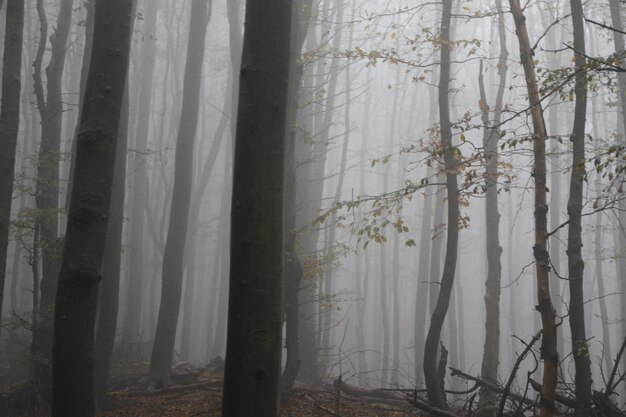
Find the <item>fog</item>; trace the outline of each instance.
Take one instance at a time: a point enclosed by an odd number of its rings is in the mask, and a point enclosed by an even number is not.
[[[450,41],[443,39],[441,2],[302,0],[292,26],[293,84],[288,116],[283,209],[285,308],[293,313],[288,281],[297,270],[299,369],[297,383],[330,384],[336,381],[364,388],[424,390],[424,347],[445,271],[454,273],[440,341],[448,352],[447,366],[505,384],[514,370],[513,391],[523,393],[529,376],[540,382],[543,369],[539,342],[518,366],[515,361],[542,326],[537,297],[535,177],[532,113],[516,29],[507,1],[452,1]],[[158,320],[176,320],[175,333],[159,336],[176,339],[169,369],[203,367],[226,354],[233,166],[245,8],[242,0],[209,1],[203,51],[193,50],[192,0],[137,0],[120,136],[127,137],[127,149],[115,169],[124,191],[110,197],[124,207],[117,222],[122,233],[113,258],[105,256],[98,316],[116,314],[112,370],[155,361],[154,346]],[[604,389],[624,337],[622,267],[626,267],[622,202],[624,127],[621,105],[623,62],[613,37],[621,36],[606,0],[584,2],[587,96],[584,161],[572,170],[572,135],[576,102],[572,12],[569,1],[523,3],[546,125],[549,285],[556,316],[560,390],[573,392],[575,366],[569,316],[571,304],[568,256],[570,177],[584,171],[581,217],[585,329],[594,390]],[[56,38],[65,1],[24,1],[25,6],[21,104],[2,317],[2,365],[17,383],[32,376],[30,369],[46,363],[51,342],[36,342],[49,324],[54,302],[46,304],[47,282],[58,273],[69,204],[77,133],[89,51],[90,1],[71,1],[69,33],[63,56],[47,41],[37,70],[42,10],[47,19],[47,37]],[[450,79],[447,93],[451,147],[445,146],[446,128],[440,115],[442,47],[450,50]],[[449,207],[450,176],[459,180],[458,256],[451,258]],[[107,268],[119,271],[119,310],[105,309]],[[498,313],[494,357],[485,357],[486,320]],[[60,122],[58,148],[45,148],[46,119]],[[475,383],[446,372],[445,388],[464,391]],[[202,58],[199,80],[184,80],[193,56]],[[59,92],[50,89],[54,79],[52,61],[62,59]],[[490,266],[498,265],[498,279],[485,296]],[[284,328],[282,363],[286,366],[289,336]],[[494,361],[495,375],[486,376],[483,361]],[[185,139],[189,158],[176,161]],[[180,257],[182,275],[176,272],[169,260]],[[484,302],[499,298],[488,314]],[[58,162],[41,175],[50,157]],[[185,208],[185,189],[190,188],[190,204]],[[448,396],[462,402],[470,395]]]

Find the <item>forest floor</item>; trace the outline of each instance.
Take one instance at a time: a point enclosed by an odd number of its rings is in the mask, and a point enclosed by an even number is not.
[[[174,369],[172,380],[173,385],[165,389],[153,391],[148,389],[147,366],[146,362],[118,364],[113,371],[111,390],[96,416],[101,417],[217,417],[221,415],[222,379],[222,363],[218,361],[200,369],[193,368],[183,364]],[[351,394],[344,392],[339,393],[331,386],[315,387],[298,384],[288,402],[281,406],[281,417],[326,417],[336,415],[344,417],[416,417],[424,415],[399,396],[394,399],[389,394],[389,399],[368,397],[367,391],[355,389]],[[25,358],[14,360],[0,369],[0,417],[46,417],[50,414],[41,407],[37,411],[25,405],[26,384],[18,382],[28,380],[29,363]]]

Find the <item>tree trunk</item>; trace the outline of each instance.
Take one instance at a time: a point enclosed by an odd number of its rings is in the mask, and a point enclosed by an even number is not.
[[[152,93],[156,53],[156,28],[159,0],[147,1],[144,13],[145,23],[141,67],[141,80],[138,99],[134,149],[132,160],[132,183],[129,193],[133,200],[129,203],[130,219],[130,265],[129,272],[125,280],[126,284],[125,314],[122,329],[122,343],[127,349],[140,342],[140,324],[142,307],[145,297],[142,293],[142,289],[144,277],[144,247],[145,207],[148,196],[149,183],[147,173],[146,163],[150,116],[152,101]]]
[[[431,321],[425,344],[424,363],[424,371],[427,393],[429,401],[439,408],[447,409],[448,406],[439,381],[437,365],[437,351],[439,346],[442,329],[449,305],[454,279],[457,258],[459,223],[459,198],[457,178],[458,167],[454,149],[452,145],[452,135],[449,108],[450,58],[451,49],[450,32],[452,0],[444,0],[443,5],[441,23],[441,48],[439,94],[439,103],[441,138],[441,145],[443,152],[445,168],[448,206],[447,215],[447,235],[445,260],[438,299],[432,314]]]
[[[595,272],[600,313],[599,317],[602,329],[602,345],[603,343],[602,356],[605,375],[609,375],[613,366],[613,356],[610,342],[609,317],[607,309],[605,283],[605,279],[603,271],[603,223],[602,216],[604,216],[603,211],[595,214],[596,220],[594,234],[594,240]],[[593,108],[592,113],[593,139],[600,138],[597,113],[598,115],[597,97],[593,96],[592,101]],[[594,183],[595,192],[598,199],[602,198],[602,182],[601,173],[596,173],[596,177]],[[596,141],[595,152],[596,157],[600,157],[602,151],[600,146]],[[592,43],[595,38],[592,36]]]
[[[41,142],[38,156],[36,205],[40,212],[38,220],[40,232],[40,243],[42,258],[40,306],[39,311],[41,316],[35,337],[38,357],[41,359],[35,363],[35,383],[44,398],[49,398],[50,365],[53,331],[54,303],[58,280],[61,242],[58,235],[59,209],[59,198],[60,194],[59,177],[61,142],[61,131],[64,106],[62,94],[62,79],[72,14],[73,0],[61,0],[55,33],[50,37],[51,45],[51,59],[46,69],[47,89],[45,100],[41,90]],[[40,41],[45,47],[45,36]]]
[[[107,2],[98,2],[96,6],[93,49],[89,74],[77,141],[76,167],[65,242],[58,283],[54,328],[52,417],[89,417],[94,415],[93,364],[94,330],[100,275],[103,259],[115,160],[116,145],[128,66],[131,34],[132,0],[112,0]],[[111,56],[112,50],[119,52]]]
[[[569,308],[569,321],[572,339],[572,353],[575,365],[575,371],[576,417],[585,417],[591,415],[591,376],[589,347],[587,343],[585,326],[584,271],[584,261],[582,257],[582,219],[583,189],[585,177],[585,137],[587,98],[587,82],[583,9],[581,0],[571,0],[572,17],[574,32],[575,67],[576,71],[575,82],[575,95],[576,99],[573,132],[571,138],[573,145],[573,151],[568,210],[569,221],[567,254],[568,256],[570,299]]]
[[[284,243],[285,268],[283,277],[285,296],[284,302],[285,316],[285,327],[286,361],[283,376],[281,382],[281,397],[284,402],[290,395],[301,364],[299,331],[300,325],[300,305],[299,294],[303,272],[302,265],[298,256],[297,243],[296,214],[297,167],[296,154],[296,142],[299,138],[297,128],[297,121],[303,71],[303,66],[299,61],[302,53],[302,49],[309,29],[312,0],[296,1],[293,10],[291,36],[290,74],[287,112],[288,130],[286,149],[286,165],[284,199],[285,232]]]
[[[8,0],[7,7],[4,44],[2,78],[2,93],[0,111],[0,145],[3,149],[0,153],[0,287],[0,319],[1,317],[5,284],[8,244],[11,210],[17,142],[20,120],[20,104],[21,82],[22,52],[24,24],[24,0]],[[17,273],[14,269],[13,274]]]
[[[287,112],[291,14],[292,3],[284,0],[273,0],[265,3],[251,2],[247,3],[235,149],[231,228],[231,262],[227,346],[222,413],[223,417],[274,417],[278,415],[278,404],[282,341],[282,304],[283,216],[284,148]]]
[[[424,388],[423,362],[424,352],[424,343],[428,313],[432,314],[432,308],[428,310],[428,297],[430,289],[434,284],[430,283],[432,274],[430,269],[431,257],[431,249],[435,249],[435,243],[432,239],[433,229],[433,191],[426,189],[424,195],[421,227],[420,231],[418,280],[417,285],[415,319],[415,334],[414,339],[415,351],[414,355],[415,365],[415,370],[416,388]],[[434,125],[436,116],[436,100],[435,89],[431,87],[429,91],[429,124]],[[434,174],[434,170],[431,166],[427,166],[426,177],[429,181]],[[429,138],[429,146],[433,145],[434,135],[431,134]],[[433,84],[436,83],[435,72],[433,72],[432,77]],[[437,194],[437,187],[434,191],[435,199]]]
[[[530,105],[530,110],[533,126],[534,161],[533,172],[535,183],[535,244],[533,250],[536,264],[538,304],[536,308],[540,312],[543,332],[542,336],[541,357],[544,361],[540,408],[540,417],[550,417],[554,414],[555,406],[555,393],[557,381],[559,359],[557,350],[555,310],[550,297],[550,285],[549,281],[550,261],[547,249],[547,216],[548,208],[546,196],[546,160],[545,143],[547,139],[547,134],[543,112],[541,104],[533,57],[533,51],[531,47],[524,15],[518,0],[509,0],[515,24],[520,51],[520,57],[524,70]]]
[[[503,107],[503,99],[507,78],[507,72],[508,54],[506,40],[505,15],[502,9],[502,0],[497,0],[496,5],[498,13],[498,31],[500,47],[500,53],[498,65],[499,82],[495,102],[493,128],[489,117],[490,111],[485,91],[482,70],[479,79],[483,128],[483,139],[485,151],[485,173],[486,199],[485,203],[486,227],[487,277],[485,285],[485,339],[481,372],[481,378],[497,384],[499,363],[500,343],[501,257],[502,251],[499,238],[500,216],[498,209],[498,143],[500,136],[501,115]],[[481,401],[485,404],[491,403],[495,398],[491,392],[484,389],[481,393]]]
[[[616,30],[612,33],[616,56],[621,58],[614,64],[623,67],[626,62],[624,55],[626,52],[626,46],[623,33],[624,27],[622,17],[623,7],[620,0],[608,0],[611,18],[611,26]],[[621,316],[626,318],[626,278],[626,255],[626,238],[623,233],[618,233],[619,239],[619,253],[621,254],[617,261],[621,294]],[[622,144],[626,143],[626,72],[618,72],[617,74],[619,103],[621,112],[621,117],[618,116],[621,122],[622,132],[625,136],[622,140]],[[620,202],[619,218],[619,222],[622,226],[626,221],[626,216],[624,203]],[[626,371],[626,354],[622,361],[622,372]],[[622,321],[622,335],[626,330],[626,321]]]
[[[182,290],[183,280],[184,254],[189,216],[193,170],[193,155],[198,119],[206,32],[211,10],[211,0],[192,0],[190,27],[180,124],[176,145],[174,181],[168,231],[163,259],[161,300],[150,365],[150,375],[157,386],[169,383],[169,373],[174,351]]]
[[[89,69],[89,65],[91,57],[94,25],[94,12],[95,0],[84,0],[84,6],[86,9],[85,32],[85,43],[80,78],[79,105],[79,110],[83,108],[85,89]],[[73,141],[72,142],[70,156],[70,165],[66,197],[65,206],[66,210],[69,206],[71,198],[71,190],[75,167],[76,139],[79,127],[79,123],[76,123]],[[80,120],[80,113],[78,116],[78,120]]]
[[[115,170],[113,176],[109,213],[103,259],[101,291],[97,321],[94,360],[94,383],[96,400],[99,404],[105,399],[110,368],[117,327],[122,251],[122,238],[124,222],[124,213],[126,170],[126,158],[128,146],[129,106],[128,88],[126,88],[123,99],[117,143],[115,153]],[[134,18],[131,22],[131,33],[134,26]],[[133,11],[132,16],[136,15]]]

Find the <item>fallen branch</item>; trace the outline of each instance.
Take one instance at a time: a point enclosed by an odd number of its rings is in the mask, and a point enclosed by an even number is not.
[[[615,389],[624,378],[623,374],[615,383],[614,380],[617,374],[618,369],[621,362],[621,358],[623,354],[626,347],[626,336],[623,341],[617,356],[614,362],[614,365],[608,382],[606,386],[606,393],[607,397],[611,396]]]
[[[139,396],[156,396],[169,393],[191,390],[203,390],[221,392],[221,388],[223,384],[223,380],[218,380],[216,381],[208,381],[196,384],[180,385],[176,385],[166,388],[157,390],[137,391],[114,391],[109,393],[109,395],[118,396],[128,396],[132,397]]]
[[[508,380],[504,388],[499,404],[497,416],[502,416],[506,402],[507,396],[509,396],[512,384],[515,379],[518,370],[522,362],[530,351],[535,343],[538,341],[541,336],[542,331],[540,330],[531,340],[526,346],[522,353],[518,357],[511,372]]]
[[[349,395],[358,397],[367,398],[371,401],[377,401],[391,404],[392,405],[406,405],[406,400],[395,395],[390,392],[381,390],[367,390],[358,388],[342,382],[341,387],[341,391]]]
[[[486,381],[483,379],[465,373],[455,368],[451,368],[451,375],[475,382],[480,386],[486,389],[494,392],[500,394],[504,394],[505,390],[501,387],[493,383]],[[537,403],[535,401],[525,397],[513,393],[509,393],[508,396],[528,405],[534,405]]]
[[[309,400],[314,405],[321,410],[331,415],[338,417],[340,417],[339,414],[338,414],[324,406],[320,404],[311,397],[309,395],[305,395],[305,398]]]

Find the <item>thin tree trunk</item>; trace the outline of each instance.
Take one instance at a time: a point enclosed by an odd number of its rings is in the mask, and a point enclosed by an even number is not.
[[[582,211],[585,168],[585,135],[587,100],[587,82],[583,12],[582,0],[571,0],[571,4],[574,33],[575,67],[576,71],[575,84],[575,95],[576,99],[573,132],[571,138],[573,145],[573,151],[568,211],[569,221],[567,253],[568,257],[570,298],[569,311],[569,318],[572,340],[572,350],[575,366],[576,417],[585,417],[591,414],[591,379],[590,354],[586,336],[585,323],[584,274],[584,261],[582,257]]]
[[[457,172],[458,168],[452,143],[452,135],[449,108],[450,58],[451,49],[450,32],[452,0],[444,0],[443,5],[441,23],[441,48],[439,94],[439,103],[441,138],[441,145],[443,152],[445,168],[448,206],[447,215],[447,235],[445,260],[439,294],[431,319],[430,325],[425,344],[424,363],[424,371],[427,393],[429,401],[439,408],[447,409],[448,407],[439,379],[437,365],[437,351],[439,347],[441,332],[448,309],[454,280],[458,249],[459,211]]]
[[[100,276],[103,259],[115,160],[115,156],[130,49],[132,10],[133,0],[113,0],[96,4],[93,50],[77,144],[76,167],[65,242],[58,283],[54,324],[52,417],[90,417],[95,415],[93,364],[94,332]],[[119,51],[112,56],[110,50]]]
[[[534,160],[533,171],[535,182],[535,244],[533,250],[536,264],[538,304],[536,308],[540,312],[543,332],[542,336],[541,357],[544,361],[540,408],[540,417],[550,417],[554,414],[555,406],[555,393],[557,381],[559,359],[557,348],[555,310],[551,302],[549,281],[550,261],[547,246],[547,218],[548,208],[546,196],[546,160],[545,143],[547,139],[547,134],[543,112],[541,104],[533,57],[525,19],[519,0],[509,0],[515,23],[520,52],[520,57],[524,70],[530,105],[533,127]]]
[[[507,68],[508,54],[506,42],[505,14],[502,9],[502,0],[497,0],[496,5],[498,13],[498,31],[500,47],[500,53],[498,65],[499,82],[495,102],[493,128],[489,119],[490,111],[485,91],[482,70],[479,78],[483,127],[484,131],[483,138],[485,150],[485,160],[486,206],[485,210],[486,222],[487,277],[485,285],[485,305],[486,309],[485,324],[485,339],[481,372],[482,378],[497,383],[500,354],[500,338],[501,260],[502,249],[499,241],[500,215],[498,209],[498,143],[500,136],[501,115],[503,107],[503,99],[507,76]],[[484,389],[481,393],[481,401],[485,404],[491,403],[495,398],[491,392]]]
[[[626,46],[623,34],[624,30],[623,17],[622,19],[623,6],[619,0],[608,0],[611,18],[611,25],[615,30],[612,34],[616,56],[620,60],[615,64],[624,68],[626,50]],[[622,230],[618,235],[619,248],[620,256],[616,263],[620,278],[619,282],[621,291],[621,316],[626,318],[626,279],[623,278],[626,274],[626,247],[626,238]],[[622,140],[622,144],[626,143],[626,73],[618,71],[617,75],[619,100],[621,117],[617,118],[621,121],[622,133],[625,137]],[[624,213],[624,203],[620,202],[619,222],[622,226],[626,221],[626,213]],[[622,372],[626,371],[626,354],[622,361]],[[626,321],[622,321],[622,334],[626,333]]]
[[[430,189],[426,189],[424,196],[421,227],[420,231],[418,280],[417,285],[415,319],[415,334],[414,338],[415,352],[414,351],[416,388],[423,388],[424,384],[423,364],[424,350],[424,344],[428,314],[432,314],[432,308],[428,310],[428,296],[432,285],[431,281],[431,248],[435,250],[435,243],[432,239],[433,231],[433,212],[433,193]],[[436,98],[434,88],[429,88],[429,124],[435,123],[437,105],[435,104]],[[426,177],[429,182],[434,173],[433,167],[428,166],[426,172]],[[433,135],[430,135],[429,141],[429,145],[433,146]],[[436,82],[434,71],[433,73],[433,83]],[[434,192],[435,198],[437,193],[437,188]]]
[[[129,273],[125,280],[126,286],[125,313],[122,334],[122,343],[126,348],[133,347],[140,341],[140,326],[142,306],[145,298],[142,292],[144,277],[144,247],[145,207],[148,196],[149,183],[146,165],[147,151],[152,94],[156,53],[156,29],[159,0],[153,0],[145,3],[144,18],[145,35],[143,41],[141,68],[141,79],[137,109],[137,117],[133,158],[131,158],[133,175],[129,195],[132,195],[132,200],[129,204],[130,218],[130,264]]]
[[[602,217],[604,213],[600,212],[595,214],[596,220],[595,225],[594,236],[595,240],[594,245],[595,267],[595,272],[597,287],[597,293],[600,311],[600,318],[602,329],[602,342],[603,346],[602,353],[603,362],[605,369],[606,375],[610,374],[613,364],[613,356],[610,342],[609,319],[606,300],[606,291],[604,285],[603,262],[603,224]],[[597,98],[595,95],[592,99],[593,112],[592,113],[593,139],[599,138],[598,124],[599,122],[597,115],[598,113]],[[598,199],[602,198],[602,192],[601,173],[596,173],[596,177],[594,183],[595,192]],[[602,151],[597,143],[595,151],[597,157],[600,157]]]
[[[549,226],[552,231],[562,223],[561,216],[561,182],[563,174],[561,163],[561,142],[553,139],[550,144],[550,155],[549,161],[551,170],[550,177],[550,197]],[[557,317],[562,317],[562,304],[560,278],[563,274],[561,268],[562,238],[559,230],[549,238],[549,244],[551,265],[550,276],[550,288]],[[554,136],[559,134],[559,106],[551,105],[548,109],[548,129]],[[541,17],[544,28],[548,28],[553,23],[551,11],[554,5],[545,2],[545,9],[540,10]],[[549,71],[560,69],[559,54],[548,52],[545,57]],[[557,327],[557,347],[561,356],[564,352],[564,342],[563,331],[564,325]],[[557,41],[556,35],[546,36],[546,43],[550,51],[556,50],[560,45]]]
[[[20,121],[20,104],[21,84],[22,52],[24,24],[24,0],[8,0],[7,7],[4,44],[2,76],[2,93],[0,111],[0,145],[3,149],[0,153],[0,288],[0,320],[1,316],[4,294],[8,249],[8,244],[13,188],[17,143]],[[13,274],[17,274],[14,269]]]
[[[156,386],[169,383],[169,373],[174,351],[183,282],[184,255],[190,207],[193,170],[192,163],[199,111],[199,105],[206,34],[206,30],[211,12],[211,0],[192,0],[190,27],[180,124],[176,145],[174,181],[168,231],[163,259],[161,300],[150,366],[150,375]]]
[[[41,395],[47,399],[49,395],[51,353],[53,332],[54,302],[57,289],[61,248],[61,242],[58,235],[60,186],[59,181],[61,134],[63,113],[62,80],[72,15],[73,0],[61,0],[59,8],[59,12],[56,24],[56,30],[51,37],[51,57],[46,71],[47,89],[45,103],[41,91],[41,142],[38,156],[36,205],[40,213],[38,221],[40,232],[40,243],[42,258],[40,306],[40,319],[36,338],[37,353],[41,359],[35,365],[35,382]],[[45,45],[45,37],[39,41]],[[47,25],[42,18],[42,26]],[[42,79],[38,73],[37,78]]]
[[[284,402],[291,394],[292,388],[299,371],[301,362],[299,332],[300,324],[300,305],[299,294],[303,272],[302,265],[298,256],[297,243],[296,216],[296,196],[297,184],[296,171],[297,167],[296,156],[296,142],[299,138],[297,130],[298,105],[300,96],[303,73],[303,64],[299,63],[309,26],[312,0],[295,2],[292,19],[292,34],[290,64],[290,73],[287,116],[288,124],[288,132],[286,148],[286,163],[284,201],[285,230],[284,246],[285,266],[283,278],[285,295],[284,303],[285,315],[285,327],[286,361],[281,384],[281,398]]]
[[[84,6],[86,9],[85,34],[85,44],[80,77],[79,110],[83,108],[85,90],[91,57],[94,25],[94,12],[95,0],[84,0]],[[71,146],[70,165],[66,197],[65,208],[68,208],[71,200],[71,191],[75,167],[76,137],[78,133],[79,124],[77,121],[75,128],[74,139]],[[78,116],[78,120],[80,120],[80,113]]]

